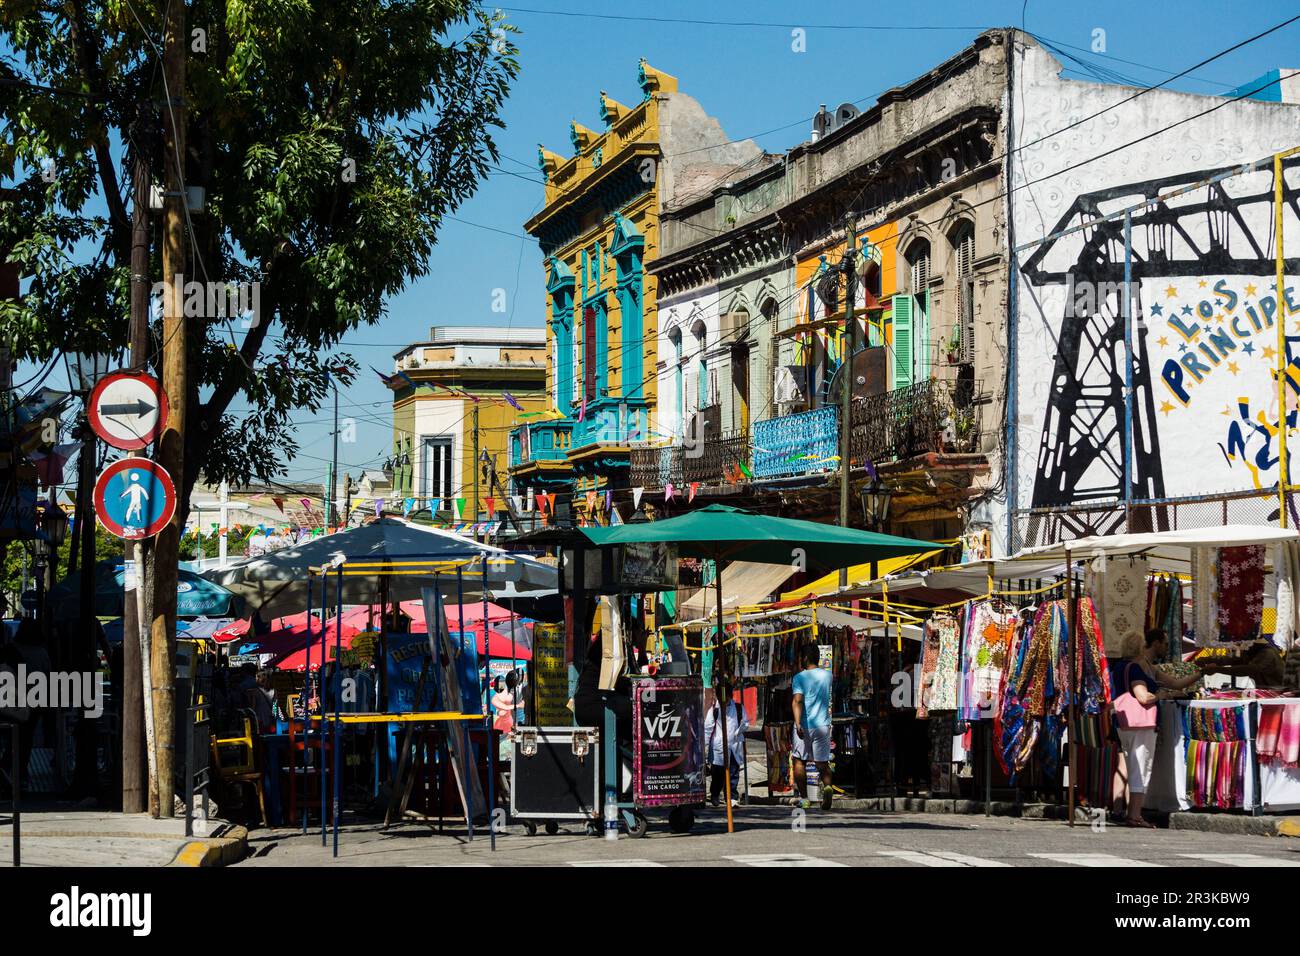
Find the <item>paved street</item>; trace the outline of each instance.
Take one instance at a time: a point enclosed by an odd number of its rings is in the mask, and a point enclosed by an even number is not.
[[[1111,825],[1101,832],[1057,822],[931,814],[808,813],[804,830],[793,828],[793,811],[782,807],[752,807],[736,812],[737,832],[728,836],[721,813],[702,814],[692,834],[672,835],[664,818],[654,818],[649,836],[639,841],[623,837],[615,844],[585,835],[575,826],[554,836],[527,836],[516,826],[500,837],[494,854],[484,833],[467,842],[464,832],[442,835],[415,822],[384,832],[377,825],[354,824],[341,831],[339,864],[354,866],[490,865],[501,866],[737,866],[1078,867],[1187,867],[1300,866],[1300,841],[1280,838],[1248,837],[1171,830],[1137,831]],[[305,837],[296,831],[277,830],[250,833],[250,857],[241,866],[308,866],[332,863],[330,850],[320,846],[319,829]]]

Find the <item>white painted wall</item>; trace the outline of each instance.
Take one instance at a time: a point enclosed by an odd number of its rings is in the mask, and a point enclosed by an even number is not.
[[[1217,169],[1253,161],[1300,143],[1300,106],[1242,100],[1197,117],[1224,99],[1158,90],[1118,106],[1137,91],[1131,88],[1059,79],[1060,64],[1041,47],[1021,47],[1015,60],[1014,119],[1015,143],[1025,145],[1013,157],[1012,213],[1018,245],[1052,233],[1080,194],[1186,173],[1210,174]],[[1277,422],[1276,390],[1266,349],[1276,348],[1276,329],[1256,329],[1244,310],[1272,292],[1271,204],[1259,204],[1248,214],[1250,231],[1264,247],[1264,256],[1246,274],[1226,274],[1204,258],[1193,276],[1156,276],[1140,282],[1140,314],[1135,335],[1143,338],[1151,361],[1154,421],[1143,423],[1158,442],[1166,497],[1265,487],[1277,480],[1277,468],[1259,468],[1224,453],[1231,421],[1241,419],[1237,398],[1249,400],[1247,419]],[[1056,433],[1047,413],[1066,301],[1066,285],[1033,285],[1021,271],[1018,276],[1016,458],[1019,508],[1031,506],[1045,430],[1058,442],[1084,441],[1081,435]],[[1188,401],[1184,402],[1161,376],[1169,362],[1180,363],[1190,349],[1210,370],[1199,382],[1186,372]],[[1073,268],[1086,236],[1077,234],[1054,241],[1046,267],[1054,271]],[[1222,362],[1214,363],[1199,350],[1211,330],[1226,328],[1236,348]],[[1234,180],[1227,188],[1234,196],[1272,189],[1271,171]],[[1207,215],[1183,221],[1196,245],[1209,247]],[[1289,214],[1284,234],[1289,255],[1300,253],[1300,223]],[[1172,320],[1194,319],[1201,331],[1189,343]],[[1239,233],[1231,237],[1230,258],[1252,257]],[[1103,207],[1105,213],[1141,199],[1140,189]],[[1195,258],[1175,234],[1172,249],[1175,260]],[[1114,108],[1061,134],[1048,135],[1109,106]],[[1250,437],[1250,457],[1260,446],[1249,420],[1240,423]],[[1116,430],[1106,447],[1118,458],[1122,432]],[[1204,202],[1204,188],[1183,201]],[[1173,127],[1139,143],[1125,145],[1166,127]],[[1295,188],[1300,170],[1292,170],[1287,181]],[[1021,269],[1033,251],[1017,254]],[[1088,474],[1078,484],[1085,487],[1099,474]],[[1208,321],[1196,313],[1209,310]]]
[[[657,387],[657,435],[651,435],[652,440],[682,439],[684,435],[684,421],[676,405],[674,372],[677,367],[676,350],[672,337],[675,332],[681,333],[683,382],[687,423],[691,413],[699,408],[697,376],[699,347],[694,328],[698,322],[703,322],[705,329],[705,347],[708,374],[717,381],[719,390],[725,386],[721,357],[707,354],[717,349],[720,335],[719,314],[719,295],[716,287],[705,287],[660,301],[658,307],[658,354],[660,359]]]
[[[460,498],[465,449],[464,443],[465,419],[471,412],[470,403],[462,400],[442,399],[435,401],[419,401],[415,403],[414,422],[415,441],[411,453],[414,472],[413,486],[418,495],[423,487],[423,439],[427,437],[450,437],[452,441],[454,494]]]

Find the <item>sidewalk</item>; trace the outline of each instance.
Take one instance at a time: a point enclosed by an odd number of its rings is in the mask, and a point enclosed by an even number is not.
[[[200,835],[201,821],[195,821],[196,836],[186,838],[184,818],[154,819],[146,814],[127,814],[69,809],[41,809],[21,814],[21,866],[70,867],[126,866],[219,866],[238,862],[247,851],[247,832],[242,828],[215,819],[208,822],[208,833]],[[0,812],[0,868],[12,866],[12,832],[9,814]]]

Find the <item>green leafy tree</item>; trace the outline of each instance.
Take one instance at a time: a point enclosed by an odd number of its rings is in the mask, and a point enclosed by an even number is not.
[[[196,479],[241,483],[277,477],[297,450],[293,413],[322,406],[332,374],[346,385],[358,367],[337,345],[350,330],[383,320],[386,300],[424,273],[443,220],[472,195],[498,157],[492,136],[518,68],[511,26],[475,3],[453,0],[190,0],[186,90],[163,90],[161,62],[163,4],[154,0],[4,0],[0,5],[0,184],[0,244],[31,284],[20,303],[0,303],[0,328],[18,357],[43,362],[64,349],[124,349],[128,341],[131,167],[137,154],[147,158],[155,184],[164,180],[156,106],[184,97],[187,120],[186,185],[205,189],[204,208],[187,217],[188,280],[257,284],[258,315],[191,319],[183,509]],[[161,354],[161,322],[155,315],[151,333],[155,365]],[[161,280],[160,243],[155,235],[151,278]]]

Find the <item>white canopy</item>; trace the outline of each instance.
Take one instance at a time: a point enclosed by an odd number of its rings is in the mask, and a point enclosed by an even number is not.
[[[1257,525],[1225,525],[1214,527],[1153,532],[1093,536],[1027,549],[1014,556],[1013,561],[1056,559],[1063,562],[1067,554],[1073,559],[1082,560],[1100,556],[1143,555],[1149,558],[1153,569],[1184,572],[1189,571],[1192,547],[1226,547],[1256,545],[1272,545],[1300,542],[1300,533],[1294,530]]]
[[[309,570],[343,561],[354,568],[366,562],[470,561],[462,572],[463,596],[477,601],[482,595],[483,564],[486,560],[487,590],[492,601],[546,596],[558,586],[556,568],[446,531],[392,517],[387,517],[249,559],[230,567],[206,572],[205,576],[243,597],[264,619],[307,609]],[[412,566],[397,569],[389,577],[389,593],[393,600],[420,599],[424,588],[434,584],[433,570]],[[343,605],[374,603],[378,595],[378,568],[370,575],[343,575]],[[458,582],[454,571],[440,574],[438,580],[444,595],[454,598]],[[321,607],[321,581],[318,575],[312,583],[312,605]],[[336,578],[330,576],[329,603],[336,604]]]

